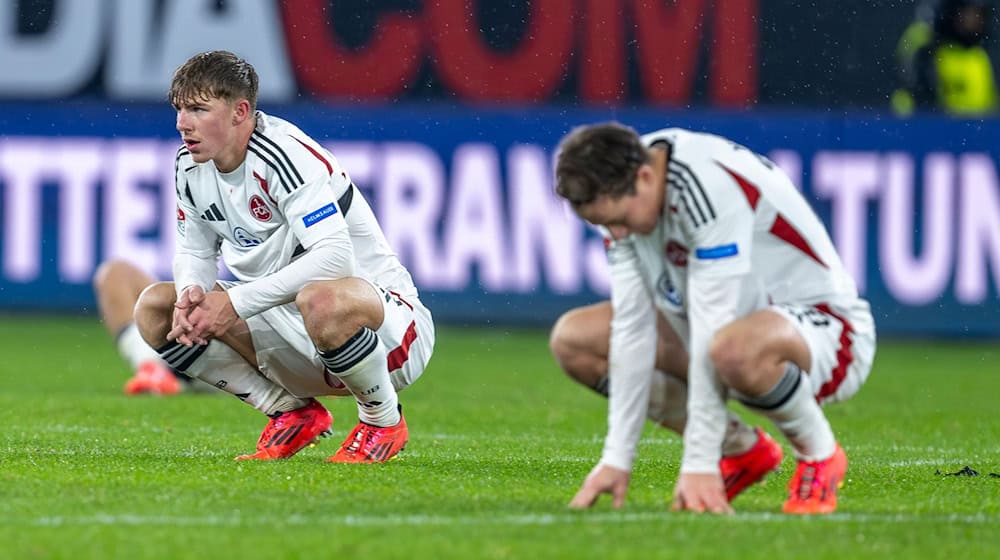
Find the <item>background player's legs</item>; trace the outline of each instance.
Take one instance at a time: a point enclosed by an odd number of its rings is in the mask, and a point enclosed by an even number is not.
[[[93,277],[93,286],[102,324],[115,341],[119,353],[130,365],[135,375],[127,381],[124,389],[127,394],[151,393],[156,394],[174,394],[182,390],[184,380],[167,367],[155,350],[142,339],[133,320],[134,307],[142,290],[154,282],[153,278],[134,265],[122,260],[111,260],[101,264]]]
[[[608,393],[608,357],[612,308],[610,302],[603,302],[571,310],[560,317],[553,328],[550,338],[550,347],[558,364],[570,378],[606,397]],[[681,340],[662,316],[658,316],[658,338],[655,363],[657,371],[653,380],[647,417],[678,434],[683,434],[687,416],[687,376],[688,354]],[[741,454],[751,448],[758,439],[755,431],[731,412],[723,447],[723,455]]]
[[[789,440],[799,460],[814,461],[826,459],[834,453],[835,442],[832,430],[813,394],[812,386],[805,377],[811,366],[811,358],[809,348],[804,338],[784,316],[769,310],[761,310],[735,321],[719,330],[713,340],[710,355],[722,382],[737,392],[742,403],[771,419]]]

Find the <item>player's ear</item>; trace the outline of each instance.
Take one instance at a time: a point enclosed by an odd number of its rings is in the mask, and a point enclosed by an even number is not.
[[[248,100],[244,99],[238,99],[235,104],[233,116],[233,125],[237,125],[241,123],[251,116],[250,105]]]

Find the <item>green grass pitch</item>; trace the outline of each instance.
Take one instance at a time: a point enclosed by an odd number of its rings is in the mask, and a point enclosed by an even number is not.
[[[793,464],[787,457],[781,472],[748,491],[733,504],[739,513],[730,517],[669,513],[668,506],[680,455],[680,439],[654,426],[647,426],[626,507],[616,512],[605,497],[592,511],[575,512],[564,507],[599,455],[605,427],[605,401],[565,380],[548,355],[545,331],[495,328],[441,328],[433,363],[420,381],[402,394],[412,438],[399,460],[375,467],[323,463],[356,420],[353,401],[325,399],[335,416],[335,436],[285,462],[235,463],[233,456],[251,450],[265,422],[259,414],[230,397],[194,395],[171,398],[125,398],[119,390],[129,373],[95,319],[0,315],[0,559],[265,558],[458,558],[745,559],[943,558],[963,560],[1000,557],[1000,478],[989,475],[1000,472],[1000,349],[993,343],[882,342],[870,381],[854,399],[827,409],[851,463],[838,514],[820,518],[793,518],[779,513]],[[940,476],[968,465],[980,472],[976,477]]]

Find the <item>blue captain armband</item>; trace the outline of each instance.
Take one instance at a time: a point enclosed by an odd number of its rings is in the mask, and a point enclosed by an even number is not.
[[[695,253],[696,258],[706,260],[718,259],[733,256],[739,253],[737,243],[731,243],[729,244],[706,248],[696,248]]]

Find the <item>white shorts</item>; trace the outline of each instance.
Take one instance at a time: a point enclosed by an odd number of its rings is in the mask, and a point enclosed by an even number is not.
[[[767,308],[784,316],[805,339],[811,355],[811,368],[808,373],[814,395],[819,403],[823,404],[845,400],[855,394],[868,377],[875,353],[876,339],[874,324],[869,305],[865,300],[859,298],[846,304],[773,304]]]
[[[306,331],[302,316],[293,302],[269,309],[247,320],[260,371],[267,377],[300,398],[329,395],[349,395],[348,391],[337,378],[327,373],[314,345]],[[431,357],[435,341],[435,329],[430,311],[416,298],[408,297],[404,298],[369,281],[382,297],[384,316],[383,324],[375,331],[386,350],[390,378],[397,392],[412,384],[423,372]],[[224,290],[234,286],[239,282],[217,281]]]

